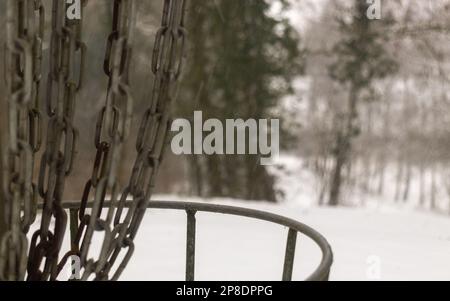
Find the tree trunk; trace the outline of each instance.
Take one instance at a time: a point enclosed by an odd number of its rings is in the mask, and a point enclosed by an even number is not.
[[[222,197],[225,195],[223,189],[223,184],[220,167],[222,166],[220,157],[216,155],[206,156],[207,166],[207,170],[208,196],[211,197]]]
[[[420,166],[420,170],[419,181],[420,181],[419,188],[420,189],[419,196],[419,203],[421,207],[425,207],[426,203],[425,198],[425,168],[422,162]]]
[[[408,162],[407,165],[407,170],[406,174],[404,190],[403,197],[403,201],[406,202],[409,200],[410,185],[411,179],[412,168],[410,164]]]
[[[371,192],[371,188],[372,168],[372,156],[369,154],[365,154],[366,159],[363,159],[363,169],[362,178],[361,178],[363,190],[366,192]]]
[[[386,164],[384,156],[380,159],[379,168],[379,178],[378,187],[377,191],[379,195],[383,195],[384,191],[385,178]]]
[[[3,238],[7,230],[7,227],[5,217],[5,201],[3,191],[4,190],[0,189],[0,239]],[[3,179],[3,160],[0,160],[0,183],[2,183]],[[2,159],[3,157],[3,149],[4,148],[0,147],[0,155]],[[2,279],[1,275],[0,277],[0,281]]]
[[[265,166],[260,165],[260,159],[254,156],[248,156],[253,158],[252,159],[248,158],[246,159],[247,167],[247,200],[265,201],[272,202],[277,202],[276,194],[274,187],[275,183],[274,178],[268,171]]]
[[[328,157],[324,156],[323,159],[323,163],[320,163],[321,159],[318,159],[318,177],[321,189],[319,194],[318,201],[319,206],[321,206],[325,205],[326,201],[326,195],[328,187],[329,179],[326,175],[328,174]]]
[[[5,202],[3,188],[3,177],[4,161],[4,157],[6,133],[7,130],[6,125],[7,125],[6,114],[7,109],[6,108],[5,85],[5,81],[1,79],[0,84],[0,239],[6,231],[6,228],[4,216]],[[2,59],[5,55],[5,47],[0,47],[0,56]],[[0,70],[3,71],[4,69],[4,60],[0,60]],[[4,38],[0,36],[0,45],[4,45]]]
[[[204,196],[204,190],[203,186],[204,182],[202,169],[201,162],[201,157],[196,155],[192,155],[188,157],[188,158],[190,169],[191,177],[190,181],[191,185],[190,184],[191,188],[190,194],[195,196],[202,197]]]
[[[349,94],[348,112],[345,123],[345,128],[338,133],[335,154],[335,165],[331,180],[329,204],[331,206],[338,206],[340,201],[340,196],[341,192],[343,167],[348,163],[349,158],[352,147],[352,140],[355,131],[354,124],[357,117],[357,111],[358,89],[352,87]]]
[[[4,187],[3,183],[4,179],[3,180],[4,162],[4,151],[6,151],[4,148],[5,144],[6,120],[6,114],[4,109],[0,109],[0,239],[6,231],[6,222],[4,217],[5,215],[5,201],[3,187]],[[0,94],[0,108],[5,108],[5,103],[4,99]]]
[[[332,206],[338,206],[339,204],[339,200],[341,187],[342,177],[342,168],[344,164],[344,160],[342,155],[338,155],[336,158],[336,161],[331,182],[330,195],[329,205]]]
[[[396,179],[396,184],[395,195],[394,197],[395,201],[400,201],[401,189],[402,182],[404,171],[404,165],[401,159],[399,157],[398,162],[398,169]]]
[[[432,167],[431,174],[431,181],[430,186],[431,184],[430,191],[430,201],[431,205],[430,206],[431,210],[435,210],[437,209],[436,198],[436,192],[437,188],[436,179],[436,166],[434,162]]]

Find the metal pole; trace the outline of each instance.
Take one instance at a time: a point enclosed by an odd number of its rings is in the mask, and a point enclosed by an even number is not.
[[[195,254],[196,224],[196,220],[195,216],[197,211],[191,210],[187,210],[187,224],[186,257],[186,281],[194,281],[195,277]]]
[[[78,226],[79,228],[78,221],[78,216],[79,210],[77,209],[69,209],[70,217],[70,235],[72,251],[76,250],[77,247],[76,242],[76,238],[78,231]]]
[[[286,248],[284,264],[283,275],[282,280],[285,281],[291,281],[292,279],[295,255],[297,237],[297,233],[298,232],[293,229],[289,229]]]

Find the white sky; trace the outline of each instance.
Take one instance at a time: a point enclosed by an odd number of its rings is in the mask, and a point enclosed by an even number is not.
[[[300,32],[304,31],[306,27],[310,22],[320,18],[321,15],[324,9],[326,4],[329,0],[291,0],[292,6],[291,10],[286,14],[291,20],[294,25]]]

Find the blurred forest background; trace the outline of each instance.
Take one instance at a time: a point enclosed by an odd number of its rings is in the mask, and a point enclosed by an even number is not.
[[[401,203],[407,202],[439,212],[450,211],[450,118],[450,0],[397,0],[381,1],[381,20],[369,20],[366,15],[368,7],[366,0],[190,0],[188,10],[189,43],[183,80],[179,88],[174,117],[193,118],[193,110],[202,110],[205,118],[256,118],[280,118],[282,126],[282,147],[284,152],[302,159],[302,167],[315,176],[314,203],[333,206],[350,204],[360,192]],[[173,156],[169,148],[157,183],[158,193],[212,197],[227,197],[251,200],[283,201],[284,195],[277,182],[277,176],[285,171],[286,166],[262,167],[257,156]],[[112,17],[108,0],[90,0],[86,9],[83,38],[88,46],[86,82],[77,103],[76,124],[80,133],[75,169],[66,186],[66,199],[80,199],[84,184],[89,177],[94,156],[94,131],[96,119],[106,96],[107,79],[102,68],[107,38]],[[154,38],[161,17],[163,1],[137,1],[139,8],[131,83],[135,103],[134,135],[150,98],[152,78],[150,64]],[[127,141],[126,158],[121,164],[121,175],[125,181],[133,162],[135,135]],[[46,7],[46,30],[50,29],[50,0],[44,0]],[[44,67],[48,64],[48,30],[44,45]],[[3,79],[0,83],[0,101],[5,103]],[[4,44],[5,33],[1,32],[0,43]],[[5,0],[0,2],[0,11],[4,11]],[[6,24],[3,18],[0,22],[2,32]],[[5,130],[3,114],[1,129]],[[45,76],[41,86],[45,87]],[[2,47],[0,57],[4,56]]]

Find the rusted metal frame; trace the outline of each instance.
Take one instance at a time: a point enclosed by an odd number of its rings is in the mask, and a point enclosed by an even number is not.
[[[288,228],[294,232],[302,234],[314,241],[320,247],[322,254],[322,258],[320,264],[312,274],[306,278],[306,281],[328,281],[330,272],[333,261],[333,252],[328,242],[319,232],[308,226],[295,220],[275,214],[252,209],[232,206],[190,202],[158,201],[151,201],[148,205],[148,209],[169,210],[174,210],[215,213],[220,214],[240,216],[269,222],[283,226]],[[78,208],[80,202],[65,202],[63,205],[65,209],[69,209]],[[126,202],[123,208],[128,208],[134,204],[131,202]],[[105,206],[110,205],[106,201]],[[89,207],[91,203],[86,206]]]

